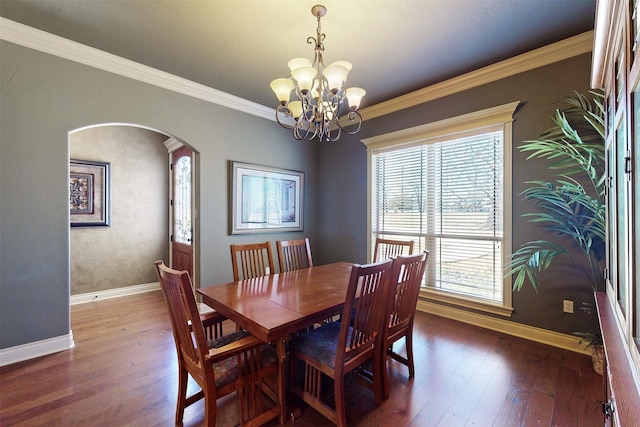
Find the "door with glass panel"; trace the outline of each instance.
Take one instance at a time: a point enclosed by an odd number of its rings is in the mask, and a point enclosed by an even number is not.
[[[172,152],[171,171],[172,192],[171,202],[172,222],[171,220],[172,266],[175,270],[188,270],[193,278],[193,223],[192,214],[193,192],[193,152],[188,147],[184,146]]]

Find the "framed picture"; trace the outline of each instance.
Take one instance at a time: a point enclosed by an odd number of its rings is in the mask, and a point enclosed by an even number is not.
[[[70,196],[69,203],[71,227],[93,227],[110,225],[110,163],[71,159],[70,164]]]
[[[230,166],[230,234],[240,234],[291,231],[303,231],[303,209],[304,173],[290,170],[231,161]]]

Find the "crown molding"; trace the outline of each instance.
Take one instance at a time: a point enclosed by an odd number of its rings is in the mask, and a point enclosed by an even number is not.
[[[184,146],[184,144],[176,139],[172,137],[168,139],[163,143],[167,149],[168,153],[171,153],[176,150]]]
[[[513,115],[521,101],[516,101],[499,106],[491,107],[483,110],[441,120],[372,137],[360,141],[367,147],[367,151],[383,150],[388,147],[408,146],[415,143],[419,143],[430,138],[439,137],[446,135],[451,135],[479,128],[513,121]]]
[[[368,120],[453,94],[499,80],[540,67],[592,51],[593,39],[593,31],[589,31],[552,44],[459,76],[360,110],[363,120]]]
[[[140,64],[94,48],[0,17],[0,39],[99,69],[137,80],[189,96],[269,120],[275,121],[275,110],[273,109],[189,80]],[[360,110],[364,121],[395,112],[479,86],[591,51],[593,46],[593,30],[532,51],[430,86]]]
[[[269,120],[275,121],[275,110],[230,94],[218,90],[109,53],[51,34],[2,17],[0,17],[0,39],[49,54],[156,86],[172,91]]]

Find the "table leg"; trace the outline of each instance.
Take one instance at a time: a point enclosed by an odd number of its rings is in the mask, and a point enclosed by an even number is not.
[[[285,339],[282,338],[277,340],[276,345],[279,366],[278,375],[278,393],[280,400],[281,411],[279,421],[281,425],[284,425],[288,419],[287,414],[287,408],[286,383],[285,371],[286,367],[286,356]]]

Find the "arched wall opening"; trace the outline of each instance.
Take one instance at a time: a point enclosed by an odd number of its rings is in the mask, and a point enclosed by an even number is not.
[[[170,216],[171,173],[169,166],[170,153],[177,148],[186,144],[177,138],[159,130],[133,124],[96,124],[69,132],[69,160],[105,162],[109,164],[110,173],[108,197],[109,226],[70,227],[70,286],[71,304],[148,290],[156,285],[157,280],[153,261],[161,259],[170,265]]]

